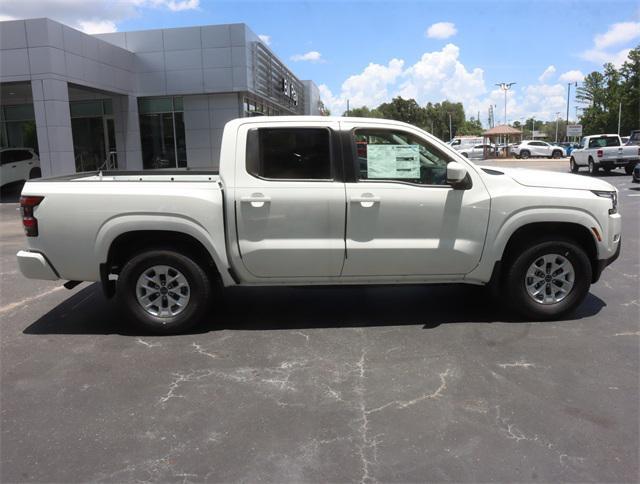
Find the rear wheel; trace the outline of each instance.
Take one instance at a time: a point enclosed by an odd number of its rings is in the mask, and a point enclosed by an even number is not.
[[[520,157],[523,159],[527,159],[531,156],[530,151],[526,150],[522,150],[520,153]]]
[[[631,175],[633,173],[635,166],[635,164],[629,164],[624,167],[625,172],[627,175]]]
[[[574,310],[583,300],[589,289],[592,273],[591,263],[584,249],[570,239],[556,238],[544,238],[532,243],[513,259],[505,277],[505,282],[510,302],[514,309],[528,319],[537,320],[550,320],[559,318]]]
[[[144,330],[159,334],[172,334],[186,331],[204,318],[212,292],[210,279],[197,262],[189,256],[178,253],[171,250],[157,249],[141,253],[130,259],[124,266],[118,278],[116,294],[120,308]]]
[[[570,171],[573,173],[578,173],[579,171],[579,167],[575,162],[575,160],[572,156],[570,159]]]
[[[588,171],[589,175],[593,176],[597,176],[599,170],[598,166],[596,166],[593,159],[591,158],[589,158],[588,163]]]

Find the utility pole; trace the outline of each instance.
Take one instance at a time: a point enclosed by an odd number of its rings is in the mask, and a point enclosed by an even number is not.
[[[500,87],[500,89],[504,91],[504,124],[507,125],[507,91],[517,82],[512,82],[508,83],[504,82],[503,83],[495,84],[495,85]]]
[[[558,140],[558,127],[560,112],[556,112],[556,126],[555,141],[557,144]]]
[[[621,112],[622,104],[620,101],[619,105],[618,122],[618,127],[617,134],[620,135],[621,125]]]
[[[568,127],[569,117],[570,95],[570,88],[572,83],[570,82],[568,83],[567,100],[566,119],[566,123]],[[573,82],[574,85],[577,89],[577,82]],[[566,136],[566,141],[568,141],[568,136]]]
[[[535,120],[536,119],[532,118],[532,139],[535,139],[534,130],[535,132]]]
[[[453,138],[452,127],[452,123],[451,114],[452,113],[448,112],[449,120],[449,126],[450,140],[454,139]]]
[[[350,112],[349,103],[349,99],[347,99],[347,117],[349,117]]]

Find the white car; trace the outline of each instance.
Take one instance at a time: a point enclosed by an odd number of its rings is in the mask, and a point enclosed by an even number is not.
[[[467,158],[472,159],[485,159],[485,152],[487,157],[492,157],[495,153],[495,147],[489,144],[479,144],[471,146],[465,147],[458,150],[461,154]]]
[[[166,333],[183,331],[212,314],[211,303],[225,296],[220,287],[246,286],[417,284],[461,283],[487,287],[527,318],[537,321],[562,317],[579,305],[604,268],[619,256],[621,227],[616,188],[601,179],[523,169],[484,168],[476,165],[435,137],[412,125],[380,119],[329,117],[246,117],[226,123],[222,140],[219,171],[190,171],[92,172],[26,182],[20,201],[27,248],[17,254],[20,269],[27,278],[69,281],[67,288],[79,281],[100,281],[107,297],[116,296],[120,308],[147,330]]]
[[[567,155],[564,148],[560,146],[550,144],[546,142],[537,140],[524,140],[512,146],[510,152],[518,158],[526,159],[532,157],[562,158]]]
[[[40,164],[38,156],[32,148],[4,148],[0,150],[0,185],[4,186],[8,184],[40,177],[41,173]]]
[[[581,167],[587,167],[589,174],[593,176],[598,174],[601,167],[607,173],[616,168],[624,168],[627,175],[632,174],[634,167],[640,160],[640,147],[636,145],[623,145],[620,136],[616,134],[598,134],[584,137],[581,141],[580,145],[571,152],[570,165],[570,169],[573,173],[577,173]]]

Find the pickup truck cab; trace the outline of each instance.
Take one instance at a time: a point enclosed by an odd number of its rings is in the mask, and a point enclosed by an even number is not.
[[[144,328],[161,333],[182,331],[206,317],[210,302],[225,295],[222,287],[239,286],[461,283],[492,287],[494,293],[526,317],[539,320],[563,317],[580,303],[605,266],[619,255],[621,228],[616,189],[605,181],[572,175],[521,169],[484,168],[476,165],[433,136],[409,124],[379,119],[304,116],[245,118],[231,121],[224,127],[219,171],[92,172],[26,182],[20,202],[28,247],[16,255],[25,277],[55,280],[100,281],[107,296],[116,296],[119,306]]]
[[[601,134],[589,136],[582,138],[580,145],[572,151],[570,161],[570,169],[573,173],[577,173],[581,167],[587,167],[590,175],[594,176],[598,174],[600,167],[607,173],[613,169],[621,167],[625,169],[626,174],[632,174],[634,166],[640,161],[640,147],[631,145],[624,146],[618,134]]]

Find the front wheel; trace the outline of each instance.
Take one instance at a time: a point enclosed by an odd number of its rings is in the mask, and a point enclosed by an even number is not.
[[[212,291],[210,279],[200,265],[191,257],[170,250],[154,249],[136,255],[125,264],[118,278],[116,296],[119,307],[144,330],[158,334],[172,334],[185,332],[204,318]]]
[[[560,318],[572,311],[582,302],[589,289],[592,273],[591,263],[584,249],[570,239],[554,238],[545,238],[533,243],[523,250],[511,263],[505,277],[505,284],[510,302],[514,309],[525,317],[532,320],[551,320]]]
[[[635,167],[635,164],[629,164],[624,167],[624,169],[626,174],[628,175],[632,175]]]
[[[555,150],[554,152],[553,150],[552,157],[554,159],[558,159],[562,157],[562,152],[559,150]]]

